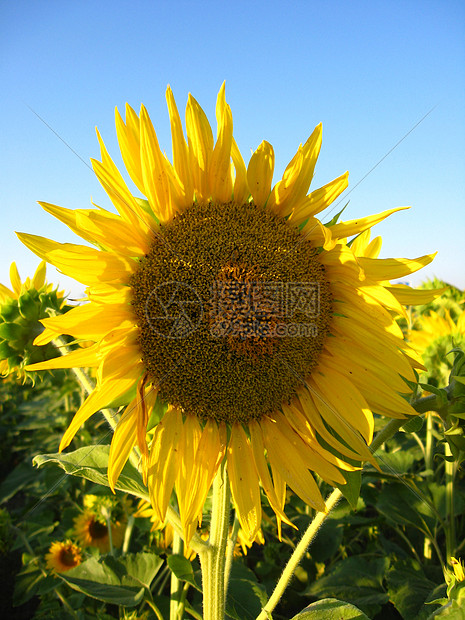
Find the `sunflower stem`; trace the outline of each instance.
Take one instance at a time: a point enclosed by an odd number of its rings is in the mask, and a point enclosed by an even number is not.
[[[225,564],[229,525],[230,501],[230,494],[229,481],[225,462],[224,460],[213,482],[213,489],[210,536],[207,548],[199,554],[202,572],[203,592],[203,607],[204,613],[203,620],[224,620],[227,585],[225,581]]]
[[[225,567],[225,597],[227,591],[232,565],[234,555],[234,551],[240,527],[240,523],[236,513],[234,520],[232,531],[230,536],[227,542],[227,547]]]
[[[265,606],[255,620],[268,620],[271,613],[275,608],[288,585],[295,571],[307,549],[330,513],[342,497],[342,493],[339,489],[335,489],[328,497],[325,503],[327,510],[325,513],[321,512],[317,513],[294,550],[273,592]],[[407,419],[393,419],[377,434],[369,447],[373,454],[400,429],[405,424],[410,420]],[[423,413],[440,406],[438,401],[434,395],[419,399],[410,405],[418,412]]]
[[[180,620],[181,618],[180,600],[182,592],[182,585],[180,581],[177,577],[174,572],[171,572],[170,595],[170,620]],[[173,535],[172,550],[173,554],[181,555],[183,551],[183,544],[181,536],[174,530]]]
[[[335,489],[328,497],[326,501],[327,513],[319,512],[314,518],[300,540],[290,558],[271,596],[265,606],[255,620],[267,620],[278,603],[308,547],[316,535],[331,511],[342,497],[342,493],[339,489]]]
[[[456,462],[449,459],[453,456],[448,442],[446,441],[444,445],[444,450],[446,458],[445,463],[446,502],[446,515],[447,513],[445,530],[446,540],[446,563],[450,565],[450,559],[455,553],[456,540],[455,529],[455,517],[454,494],[454,481],[456,469]]]

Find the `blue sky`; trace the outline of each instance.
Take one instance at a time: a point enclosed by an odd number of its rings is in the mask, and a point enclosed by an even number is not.
[[[78,238],[35,203],[41,200],[72,208],[89,208],[91,199],[109,208],[109,202],[90,169],[47,128],[30,109],[42,117],[85,162],[99,155],[95,131],[97,125],[116,163],[121,163],[114,127],[114,107],[123,110],[126,101],[138,110],[142,101],[147,106],[163,149],[171,151],[165,88],[170,83],[182,115],[189,91],[197,98],[214,127],[216,95],[224,79],[233,114],[235,137],[246,160],[264,138],[274,145],[276,181],[301,142],[305,141],[317,123],[323,122],[323,145],[312,188],[319,187],[349,169],[351,189],[429,110],[434,109],[350,195],[345,217],[349,219],[408,204],[412,209],[394,215],[374,230],[385,239],[381,257],[402,256],[413,257],[438,250],[436,261],[410,281],[414,283],[434,275],[465,289],[465,3],[454,0],[267,2],[121,1],[19,1],[0,4],[0,77],[3,95],[0,99],[0,224],[2,232],[0,282],[7,284],[9,263],[15,259],[23,277],[32,273],[39,260],[16,239],[15,230],[78,243]],[[59,283],[76,297],[83,288],[48,267],[48,279]]]

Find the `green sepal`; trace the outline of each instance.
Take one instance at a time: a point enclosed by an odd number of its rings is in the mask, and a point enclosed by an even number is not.
[[[25,335],[23,327],[17,323],[3,322],[5,323],[0,323],[0,337],[8,341],[21,340],[24,335]]]

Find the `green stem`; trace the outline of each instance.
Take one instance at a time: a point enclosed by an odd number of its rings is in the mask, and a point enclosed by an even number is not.
[[[329,496],[326,501],[327,513],[319,512],[314,518],[299,542],[291,556],[270,598],[261,612],[255,620],[266,620],[277,605],[295,571],[307,549],[320,528],[333,508],[342,497],[342,493],[339,489],[335,489]]]
[[[318,532],[333,508],[341,498],[342,494],[339,489],[335,489],[328,497],[326,501],[327,513],[317,513],[304,534],[291,556],[270,598],[265,606],[255,620],[267,620],[279,601],[309,545]],[[370,446],[371,453],[374,453],[404,425],[408,422],[408,419],[393,419],[380,431],[373,440]],[[436,403],[436,396],[433,395],[433,398],[429,397],[422,398],[411,405],[418,412],[430,411]]]
[[[174,572],[171,572],[170,597],[170,620],[181,620],[182,616],[182,612],[180,608],[180,601],[182,590],[182,585],[180,581],[177,577]],[[174,530],[172,546],[172,552],[177,555],[181,555],[183,551],[183,545],[181,536]]]
[[[210,538],[207,548],[199,554],[201,564],[203,588],[203,600],[204,620],[224,620],[227,585],[225,581],[225,563],[229,524],[230,500],[230,490],[225,461],[224,460],[214,480],[213,489]]]
[[[126,554],[128,552],[129,548],[130,541],[132,534],[135,522],[134,516],[130,514],[127,518],[127,523],[125,531],[123,543],[122,548],[122,554]]]
[[[431,413],[426,413],[426,429],[425,452],[425,460],[426,480],[428,484],[434,481],[433,462],[433,417]],[[423,555],[426,560],[431,560],[432,556],[432,542],[431,537],[425,536],[423,551]]]
[[[229,581],[232,565],[234,555],[234,551],[240,526],[240,522],[239,521],[236,514],[234,519],[233,528],[230,536],[227,542],[227,548],[225,566],[225,589],[226,587],[225,596],[226,594],[227,588]]]
[[[444,449],[446,458],[445,463],[446,502],[447,509],[446,526],[446,563],[450,565],[450,559],[455,553],[456,542],[455,527],[454,485],[455,471],[456,464],[455,461],[446,459],[453,456],[448,442],[446,440]]]

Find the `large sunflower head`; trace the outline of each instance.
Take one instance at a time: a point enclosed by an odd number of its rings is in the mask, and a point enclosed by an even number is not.
[[[325,225],[317,217],[348,187],[348,173],[308,193],[321,145],[322,128],[319,124],[288,165],[280,181],[273,185],[274,150],[263,140],[246,166],[233,137],[232,115],[222,85],[216,102],[217,138],[197,101],[189,95],[186,111],[186,138],[171,89],[166,90],[172,137],[172,162],[160,148],[154,127],[144,106],[138,114],[127,105],[125,119],[116,111],[116,127],[123,160],[137,192],[131,191],[110,157],[99,135],[102,161],[93,161],[93,168],[117,213],[102,208],[71,210],[48,203],[40,204],[93,246],[61,243],[20,233],[21,240],[37,254],[87,286],[87,303],[60,317],[43,320],[45,330],[35,341],[44,345],[62,333],[95,342],[85,351],[33,366],[38,369],[79,365],[97,367],[97,387],[76,414],[59,447],[66,448],[80,426],[96,411],[137,386],[136,394],[119,421],[111,444],[108,476],[113,487],[136,441],[142,454],[142,468],[157,519],[162,523],[174,488],[187,541],[191,538],[202,515],[203,504],[220,464],[226,461],[234,505],[247,541],[253,541],[261,524],[260,484],[280,522],[289,522],[284,512],[287,485],[315,510],[326,510],[314,473],[330,484],[344,484],[344,472],[373,457],[369,449],[373,431],[373,412],[398,419],[415,413],[402,395],[410,392],[405,380],[415,381],[414,365],[420,365],[392,317],[405,313],[403,303],[425,303],[436,294],[390,285],[389,279],[404,277],[432,261],[432,254],[415,259],[378,259],[380,243],[368,241],[369,229],[399,208],[364,218]],[[153,408],[162,402],[165,413],[147,442],[146,428]]]

